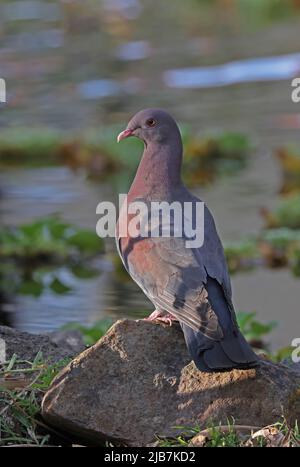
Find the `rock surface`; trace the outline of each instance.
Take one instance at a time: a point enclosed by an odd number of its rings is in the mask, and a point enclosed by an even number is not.
[[[43,400],[42,413],[47,422],[61,429],[86,439],[92,444],[100,444],[105,440],[117,441],[130,446],[141,446],[153,443],[157,435],[170,437],[177,434],[176,425],[192,426],[199,424],[204,427],[213,422],[226,424],[228,419],[234,418],[237,424],[246,425],[265,426],[279,420],[283,414],[288,420],[300,419],[300,374],[285,366],[262,360],[258,369],[244,370],[236,370],[220,373],[203,373],[198,370],[188,356],[182,333],[178,325],[170,327],[143,321],[134,321],[124,320],[116,323],[100,341],[77,357],[57,376]]]
[[[73,357],[85,349],[82,337],[80,333],[76,331],[58,331],[43,335],[38,333],[37,335],[19,331],[10,327],[0,326],[0,338],[5,342],[6,354],[5,360],[9,360],[13,354],[17,354],[20,359],[24,360],[33,361],[38,352],[42,352],[44,359],[52,363],[68,357]]]

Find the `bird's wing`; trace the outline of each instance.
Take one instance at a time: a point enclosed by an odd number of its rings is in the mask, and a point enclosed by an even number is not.
[[[205,205],[204,242],[203,247],[194,251],[198,261],[204,266],[208,276],[216,280],[221,287],[225,297],[228,306],[233,327],[237,329],[238,328],[234,308],[232,301],[232,294],[231,283],[226,260],[223,247],[217,231],[213,217],[208,208]]]
[[[169,312],[182,322],[212,339],[220,340],[223,335],[218,319],[208,300],[208,294],[205,288],[205,284],[207,275],[204,267],[195,256],[193,249],[186,248],[184,239],[180,238],[149,238],[131,239],[131,244],[124,249],[120,247],[124,263],[132,277],[152,301],[158,309]]]
[[[209,210],[205,206],[204,243],[201,248],[187,248],[185,237],[161,237],[131,238],[123,243],[121,238],[117,242],[117,246],[125,267],[133,278],[158,309],[166,311],[172,314],[180,321],[197,331],[201,331],[204,335],[212,339],[219,340],[223,338],[223,333],[218,316],[209,300],[206,285],[208,277],[215,279],[222,289],[225,297],[233,326],[236,327],[235,315],[231,297],[231,286],[222,244],[217,233],[213,218]]]

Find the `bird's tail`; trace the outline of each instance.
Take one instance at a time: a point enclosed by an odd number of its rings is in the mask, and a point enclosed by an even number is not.
[[[235,368],[238,369],[244,369],[256,367],[258,363],[258,358],[240,332],[238,330],[237,335],[226,336],[222,341],[214,341],[206,337],[200,332],[195,331],[183,323],[180,322],[188,349],[191,356],[199,370],[206,372],[211,372],[228,371]]]
[[[206,286],[209,302],[217,315],[224,334],[223,338],[218,341],[212,340],[199,331],[195,331],[184,323],[180,322],[184,335],[187,346],[191,356],[199,370],[207,372],[228,371],[235,368],[240,369],[252,368],[258,365],[258,358],[232,320],[231,313],[221,287],[216,280],[209,277]]]

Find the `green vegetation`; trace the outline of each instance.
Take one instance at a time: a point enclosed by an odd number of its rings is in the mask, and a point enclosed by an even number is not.
[[[228,422],[226,426],[214,426],[212,423],[206,430],[201,430],[200,426],[191,427],[177,426],[173,428],[180,431],[180,435],[173,438],[164,439],[158,437],[158,443],[159,447],[188,447],[190,442],[195,437],[201,437],[201,447],[238,447],[240,444],[240,440],[233,423]]]
[[[295,261],[294,257],[296,252],[300,246],[300,231],[282,227],[282,228],[266,230],[261,233],[257,241],[260,253],[269,267],[274,267],[291,266]],[[294,273],[293,266],[292,269]]]
[[[283,252],[287,252],[291,247],[296,246],[300,244],[300,231],[291,229],[285,227],[263,231],[259,238],[262,241],[266,242],[276,249],[282,250]]]
[[[267,25],[291,17],[299,12],[299,4],[294,0],[238,0],[227,2],[222,2],[222,0],[193,0],[194,4],[199,5],[199,10],[202,16],[205,12],[205,19],[210,21],[210,23],[215,24],[212,19],[212,15],[216,15],[216,8],[220,9],[232,17],[232,25],[237,26],[237,23],[243,30],[254,31],[266,27]],[[194,16],[196,12],[193,10]]]
[[[259,266],[266,266],[270,268],[289,267],[296,277],[300,277],[300,229],[294,229],[286,227],[281,227],[264,230],[255,237],[251,238],[246,238],[238,242],[224,244],[224,249],[227,262],[230,273],[233,274],[240,272],[252,270]]]
[[[277,322],[273,321],[266,324],[260,323],[256,318],[256,312],[243,312],[241,311],[237,313],[237,320],[240,328],[243,334],[248,341],[253,347],[266,349],[267,347],[264,338],[271,333],[273,329],[277,326]]]
[[[266,224],[266,228],[277,228],[284,227],[292,229],[300,229],[300,195],[296,195],[285,198],[281,200],[278,206],[274,211],[270,211],[265,209],[262,212]]]
[[[299,147],[292,146],[288,146],[279,149],[275,154],[277,159],[279,162],[282,174],[283,182],[281,190],[281,193],[286,194],[296,194],[300,192],[300,151]]]
[[[62,138],[62,134],[55,130],[51,130],[47,128],[37,128],[33,129],[27,128],[11,128],[13,129],[2,130],[0,134],[0,157],[1,163],[0,167],[6,165],[17,165],[40,166],[56,164],[60,162],[60,157],[59,152]]]
[[[257,312],[248,312],[240,311],[236,313],[238,325],[241,331],[251,346],[257,351],[262,351],[264,356],[268,359],[278,363],[284,361],[286,362],[291,361],[291,356],[294,349],[293,347],[289,346],[284,347],[272,352],[269,351],[269,342],[267,339],[271,333],[279,324],[275,321],[271,321],[267,323],[262,323],[257,320]]]
[[[108,127],[88,130],[79,135],[64,134],[60,132],[39,128],[33,130],[19,129],[6,130],[0,133],[0,157],[2,166],[9,165],[17,165],[40,166],[58,164],[65,164],[73,170],[84,168],[88,176],[94,178],[100,178],[109,174],[126,173],[127,179],[135,170],[139,162],[142,150],[142,143],[134,137],[118,146],[116,137],[120,130],[120,126],[113,125]],[[218,175],[232,172],[244,167],[250,147],[248,140],[245,136],[237,133],[225,133],[209,137],[199,138],[194,137],[189,131],[183,129],[183,137],[186,148],[186,156],[184,160],[184,173],[186,181],[191,185],[198,183],[207,183],[215,179]]]
[[[291,265],[293,273],[296,277],[300,277],[300,248],[294,250],[291,259]]]
[[[256,260],[259,256],[255,240],[251,239],[246,239],[243,241],[232,243],[228,243],[224,245],[224,249],[225,255],[230,273],[235,273],[239,271],[246,271],[252,269],[255,265]]]
[[[0,364],[0,446],[25,444],[30,445],[72,445],[72,439],[67,439],[45,424],[40,417],[40,406],[42,398],[57,373],[68,364],[70,360],[66,359],[53,364],[47,362],[40,352],[32,362],[19,360],[15,354],[8,362]],[[158,447],[188,446],[194,436],[199,435],[198,442],[202,447],[267,446],[271,444],[295,446],[300,446],[300,435],[298,425],[292,428],[284,421],[263,429],[261,434],[257,427],[242,427],[231,421],[225,426],[211,424],[204,431],[200,426],[190,427],[179,426],[175,427],[179,434],[171,439],[159,437],[157,443]],[[261,324],[255,318],[255,313],[244,313],[238,313],[238,321],[242,331],[250,342],[263,342],[263,338],[273,330],[276,323]],[[63,327],[63,329],[75,329],[81,332],[87,345],[91,345],[104,335],[112,324],[113,320],[102,320],[89,327],[82,326],[76,323],[72,323]],[[272,359],[281,359],[287,357],[287,349],[282,349],[282,354],[277,353]],[[251,435],[255,431],[257,435]]]
[[[288,198],[281,201],[278,207],[273,214],[277,222],[277,227],[286,227],[294,229],[300,229],[300,195]]]
[[[270,334],[276,327],[278,323],[274,321],[267,323],[262,323],[257,320],[257,312],[245,312],[239,311],[237,314],[237,321],[242,333],[253,347],[264,350],[270,358],[276,361],[279,361],[290,356],[292,350],[290,347],[279,350],[273,354],[267,353],[269,342],[266,340]],[[96,343],[109,329],[113,324],[115,320],[106,318],[95,322],[92,326],[84,326],[79,323],[74,322],[68,323],[61,328],[63,330],[77,330],[82,334],[84,341],[87,346],[90,346]]]
[[[91,326],[87,327],[82,325],[78,323],[69,323],[62,327],[62,330],[76,330],[80,331],[84,339],[84,343],[88,346],[90,346],[96,343],[108,330],[112,325],[114,321],[111,319],[103,319],[98,321]]]
[[[270,426],[261,428],[248,426],[237,425],[234,421],[227,421],[227,425],[214,425],[212,422],[208,428],[202,430],[199,426],[193,427],[189,427],[179,426],[174,428],[182,432],[177,436],[173,438],[162,438],[158,437],[157,445],[160,447],[185,447],[189,446],[206,447],[300,447],[300,434],[297,422],[294,427],[290,427],[285,420],[280,421]]]
[[[212,426],[209,430],[209,435],[206,443],[206,447],[238,447],[240,444],[240,440],[238,434],[233,425],[228,422],[228,431],[223,431],[221,427],[216,427]]]
[[[70,362],[66,359],[53,364],[49,364],[43,359],[43,355],[39,353],[33,362],[18,360],[15,354],[8,362],[0,364],[0,446],[7,445],[36,445],[41,446],[49,444],[51,435],[56,433],[45,425],[39,417],[41,400],[53,379],[60,370]]]
[[[192,135],[187,131],[183,131],[183,141],[185,149],[185,153],[183,169],[183,175],[187,184],[191,186],[210,183],[218,176],[225,174],[231,174],[245,167],[248,155],[251,148],[250,144],[246,136],[238,133],[224,133],[205,138],[198,138]]]
[[[31,260],[47,259],[52,262],[65,261],[72,257],[95,254],[103,251],[103,240],[98,237],[95,232],[79,228],[61,221],[58,217],[54,216],[40,219],[29,224],[25,224],[18,227],[5,227],[0,229],[0,254],[2,257],[18,259],[24,261]]]
[[[299,145],[295,144],[289,144],[288,146],[282,147],[278,149],[276,155],[281,162],[282,164],[283,169],[292,173],[297,172],[300,174],[300,150]]]
[[[18,293],[39,296],[47,288],[58,294],[69,292],[71,288],[60,279],[59,268],[67,268],[75,278],[85,279],[96,276],[99,272],[96,268],[90,265],[90,260],[103,251],[103,240],[98,237],[95,232],[78,228],[62,221],[57,216],[45,218],[17,227],[4,227],[0,229],[0,255],[1,259],[0,272],[1,284],[6,293]]]

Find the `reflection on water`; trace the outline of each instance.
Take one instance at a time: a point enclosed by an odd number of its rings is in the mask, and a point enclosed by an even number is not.
[[[148,43],[145,41],[134,41],[126,43],[120,45],[116,53],[116,56],[120,59],[126,61],[137,60],[141,60],[146,58],[150,56],[151,50]]]
[[[4,20],[9,21],[39,20],[54,21],[61,19],[61,11],[58,5],[54,3],[38,1],[36,0],[26,0],[24,1],[16,1],[6,2],[2,7],[1,11]]]
[[[223,65],[208,67],[189,68],[174,70],[170,70],[164,73],[164,79],[167,85],[171,87],[184,88],[194,88],[222,86],[245,82],[280,80],[288,79],[298,76],[297,73],[300,73],[300,54],[291,54],[289,55],[248,59],[227,63]]]
[[[9,105],[0,112],[0,126],[50,126],[73,130],[101,126],[107,123],[125,121],[138,109],[148,106],[163,106],[174,112],[178,119],[201,133],[224,130],[245,132],[254,141],[255,147],[248,168],[237,176],[224,178],[212,186],[194,190],[212,209],[223,240],[236,240],[247,234],[257,232],[261,226],[259,207],[273,207],[277,202],[280,183],[278,168],[271,154],[272,148],[300,139],[296,126],[283,124],[288,115],[294,122],[300,109],[291,100],[290,77],[300,71],[299,36],[299,21],[297,17],[270,25],[261,32],[244,31],[236,17],[229,15],[232,25],[220,24],[224,18],[219,10],[207,27],[200,8],[188,10],[185,2],[178,2],[163,2],[159,12],[146,0],[102,1],[102,8],[75,2],[64,2],[58,5],[52,2],[30,1],[1,2],[1,16],[5,19],[0,54],[1,74],[9,83]],[[9,169],[0,173],[0,183],[3,194],[0,213],[3,223],[13,225],[29,221],[36,217],[59,213],[69,222],[94,230],[97,220],[95,210],[99,201],[116,199],[117,191],[109,180],[100,183],[86,180],[85,173],[74,173],[63,167],[37,169]],[[152,307],[133,282],[122,283],[114,274],[110,254],[116,248],[112,239],[106,243],[107,253],[102,265],[103,272],[99,277],[84,281],[72,278],[73,291],[58,298],[49,290],[38,299],[21,297],[5,314],[5,320],[20,328],[35,332],[56,328],[71,320],[89,324],[104,316],[138,316]],[[300,292],[299,283],[286,271],[259,271],[249,274],[236,275],[233,280],[237,308],[247,311],[255,309],[262,321],[281,320],[274,341],[275,346],[289,344],[297,333]]]

